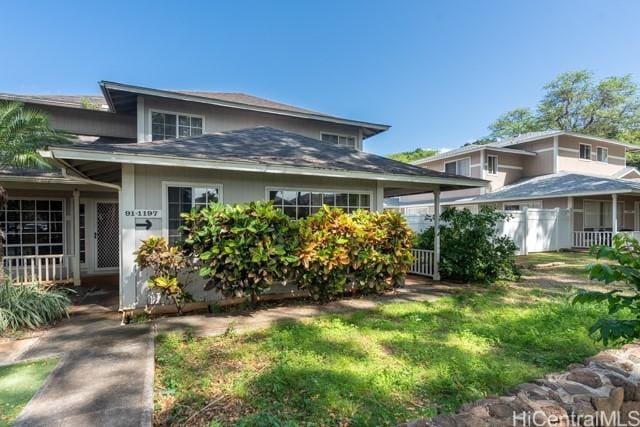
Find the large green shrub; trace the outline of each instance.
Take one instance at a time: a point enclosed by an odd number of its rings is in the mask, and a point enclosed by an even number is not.
[[[164,237],[152,236],[142,241],[140,248],[134,253],[136,255],[135,262],[142,269],[149,269],[151,274],[147,282],[149,289],[157,291],[163,296],[172,300],[176,307],[179,316],[182,314],[184,303],[189,301],[191,297],[184,289],[186,285],[186,281],[180,281],[179,273],[187,268],[187,262],[185,257],[181,250],[177,247],[169,247],[167,241]]]
[[[467,209],[459,210],[454,208],[446,209],[441,215],[440,234],[441,248],[440,273],[442,277],[466,282],[493,283],[500,279],[511,279],[519,277],[519,272],[515,262],[515,254],[518,248],[509,237],[497,236],[497,225],[499,221],[508,219],[507,215],[487,206],[481,208],[478,214],[474,214]],[[427,229],[417,237],[416,246],[421,249],[428,249],[433,250],[434,240],[434,227]]]
[[[186,253],[198,258],[200,275],[207,280],[205,289],[216,289],[226,296],[240,296],[251,295],[253,303],[257,300],[257,296],[269,289],[274,282],[285,281],[290,278],[299,262],[297,255],[298,247],[298,224],[268,202],[259,201],[241,205],[211,204],[206,208],[183,215],[185,222],[183,229],[187,236],[183,244]]]
[[[315,299],[326,301],[337,295],[341,294],[349,287],[354,290],[380,292],[400,283],[410,267],[411,259],[412,233],[401,216],[395,212],[372,213],[365,211],[358,211],[350,215],[339,209],[332,209],[325,206],[319,212],[302,220],[300,226],[300,260],[303,267],[299,272],[297,279],[299,288],[308,290]]]
[[[52,288],[48,288],[35,284],[15,285],[6,281],[0,284],[0,334],[8,330],[18,330],[24,328],[36,328],[50,323],[67,315],[67,309],[71,302],[65,291]]]
[[[591,327],[589,332],[597,340],[601,341],[605,344],[630,342],[640,338],[640,243],[635,239],[625,234],[616,234],[613,239],[612,247],[604,246],[594,246],[589,250],[596,258],[614,261],[614,263],[594,263],[585,267],[590,279],[600,281],[607,285],[613,282],[618,282],[627,285],[624,293],[617,289],[606,292],[594,291],[581,291],[573,298],[573,303],[607,302],[609,315],[598,320]],[[620,318],[615,316],[623,310],[628,310],[631,314],[632,318]]]

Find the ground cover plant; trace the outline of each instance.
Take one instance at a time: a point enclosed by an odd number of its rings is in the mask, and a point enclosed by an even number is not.
[[[40,360],[20,363],[11,365],[0,366],[0,427],[7,427],[11,425],[20,412],[40,387],[57,364],[58,359],[44,359]]]
[[[179,425],[188,420],[191,425],[394,425],[405,420],[455,410],[464,402],[503,392],[510,387],[565,367],[599,351],[603,345],[589,338],[588,329],[604,308],[603,304],[572,305],[567,297],[552,291],[519,286],[442,298],[434,302],[387,303],[372,311],[326,316],[310,321],[284,323],[260,332],[244,335],[229,333],[222,337],[194,338],[189,335],[174,334],[158,336],[156,356],[156,422],[161,425]]]
[[[0,335],[10,331],[17,331],[23,328],[35,328],[49,324],[67,315],[67,309],[71,302],[65,290],[33,284],[14,285],[6,281],[0,284]]]

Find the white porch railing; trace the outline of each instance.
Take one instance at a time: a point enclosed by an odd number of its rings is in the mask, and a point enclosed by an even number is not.
[[[434,276],[434,250],[412,249],[413,261],[409,273],[414,274],[432,277]]]
[[[594,245],[605,245],[610,246],[612,242],[613,232],[609,231],[573,231],[573,247],[578,248],[589,248]]]
[[[24,284],[29,283],[56,284],[73,282],[73,255],[57,254],[59,255],[8,256],[3,258],[4,269],[6,277],[14,283]]]

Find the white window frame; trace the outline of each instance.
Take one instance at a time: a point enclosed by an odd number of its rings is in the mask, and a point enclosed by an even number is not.
[[[591,144],[581,143],[579,145],[578,152],[578,156],[579,160],[584,161],[592,161],[592,146]],[[589,154],[588,158],[582,158],[581,155],[581,147],[584,146],[589,147]]]
[[[168,224],[169,218],[168,191],[168,187],[188,187],[195,188],[193,187],[218,188],[219,198],[218,203],[224,203],[224,197],[223,184],[219,183],[197,182],[169,181],[162,181],[162,208],[165,212],[162,216],[162,236],[168,240],[169,236]]]
[[[152,142],[153,128],[152,117],[153,113],[171,114],[176,116],[176,134],[175,138],[187,138],[185,137],[179,137],[179,117],[180,115],[198,118],[202,119],[202,135],[206,134],[205,133],[206,125],[205,120],[205,116],[186,112],[181,112],[165,110],[157,109],[149,109],[147,117],[148,121],[148,129],[147,140]]]
[[[604,163],[608,163],[608,159],[609,157],[608,152],[608,148],[606,147],[602,147],[598,146],[596,149],[596,160],[599,162]],[[605,158],[604,160],[600,160],[599,155],[600,150],[602,150],[605,154]]]
[[[320,139],[323,143],[323,136],[326,135],[349,138],[353,138],[354,142],[353,146],[348,145],[334,144],[336,145],[354,148],[354,149],[358,149],[359,142],[358,140],[358,136],[353,135],[343,134],[331,132],[320,132]]]
[[[320,188],[303,187],[269,186],[265,186],[265,201],[270,201],[269,195],[270,191],[284,191],[307,192],[330,193],[364,194],[369,195],[369,211],[372,212],[374,203],[373,198],[374,192],[368,190],[346,189]]]
[[[514,211],[522,210],[523,205],[529,209],[542,209],[543,203],[541,199],[537,199],[535,200],[516,200],[507,202],[503,202],[502,206],[502,210],[507,211],[506,207],[511,205],[513,206],[518,205],[519,209]]]
[[[20,197],[8,197],[7,202],[14,200],[41,201],[60,201],[62,204],[62,247],[63,253],[60,255],[66,255],[68,254],[67,223],[67,205],[67,201],[65,198],[55,197],[31,197],[24,196]],[[12,244],[8,243],[5,235],[3,245],[3,256],[10,256],[4,254],[8,252],[8,247],[15,247],[19,246],[21,249],[21,254],[23,246],[32,246],[36,247],[39,245],[37,241],[32,244],[28,244],[20,243],[20,245]],[[3,209],[6,215],[7,210],[7,205],[6,203]],[[5,215],[5,223],[9,222]],[[21,218],[22,207],[19,212]],[[22,223],[22,219],[20,219],[19,223]],[[47,246],[43,242],[42,246]],[[25,257],[23,253],[20,257]],[[52,245],[49,241],[48,246]],[[46,253],[42,256],[48,256]],[[37,223],[37,219],[33,221]],[[3,233],[5,231],[0,229]],[[21,235],[23,234],[21,230]]]
[[[471,177],[471,167],[472,169],[471,160],[471,156],[466,156],[468,157],[464,157],[457,159],[449,161],[445,161],[443,165],[443,169],[442,172],[446,172],[446,165],[451,163],[455,163],[456,165],[456,175],[464,176],[467,177]],[[461,175],[460,173],[459,162],[464,160],[468,160],[469,164],[469,166],[468,175]]]
[[[491,176],[497,176],[498,174],[499,161],[497,155],[487,155],[487,174]],[[490,172],[489,165],[490,164],[489,160],[490,158],[494,158],[495,160],[495,172]]]

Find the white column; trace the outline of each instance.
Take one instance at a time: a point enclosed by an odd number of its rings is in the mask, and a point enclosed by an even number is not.
[[[74,286],[80,286],[81,282],[80,275],[80,192],[78,189],[74,189],[73,194],[73,242],[74,254],[72,263],[73,281]]]
[[[522,210],[523,232],[523,242],[521,250],[523,256],[524,255],[528,255],[528,245],[527,245],[529,229],[529,222],[528,207],[524,206]]]
[[[137,98],[137,142],[144,142],[146,139],[144,123],[145,125],[145,117],[144,110],[145,112],[144,103],[144,97],[139,95]]]
[[[434,272],[433,281],[440,281],[439,265],[440,259],[440,192],[439,188],[436,190],[434,190]]]
[[[574,213],[574,197],[570,196],[567,201],[567,206],[569,213],[569,224],[570,242],[571,246],[573,246],[575,242],[575,238]]]
[[[129,309],[134,308],[136,301],[136,279],[134,259],[133,253],[136,249],[135,232],[135,217],[122,215],[125,210],[131,210],[135,209],[135,172],[134,165],[126,164],[122,164],[122,185],[119,197],[120,243],[120,309],[125,308]]]
[[[377,183],[376,200],[376,211],[381,212],[384,210],[384,187],[383,183],[378,181]]]
[[[612,194],[612,232],[614,236],[618,231],[617,214],[617,207],[618,209],[617,202],[617,194],[613,193],[615,194]]]
[[[559,171],[559,165],[558,167],[559,159],[559,145],[558,136],[554,136],[553,141],[553,173],[558,173]]]
[[[486,174],[486,150],[482,149],[480,153],[481,155],[480,164],[481,170],[481,174],[480,178],[485,180]],[[485,194],[486,192],[486,187],[481,187],[480,190],[480,194]]]

